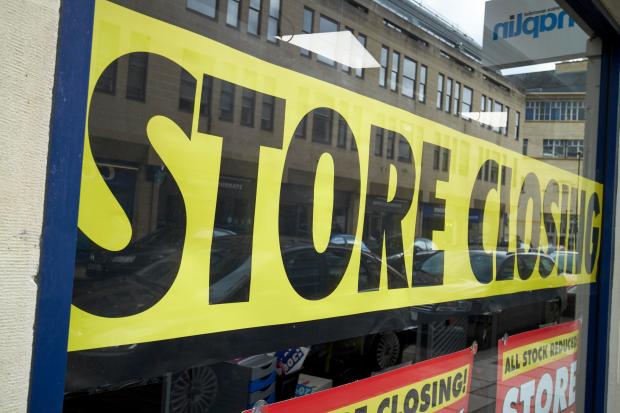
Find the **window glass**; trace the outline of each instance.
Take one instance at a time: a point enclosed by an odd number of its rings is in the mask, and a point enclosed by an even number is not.
[[[574,382],[566,385],[566,411],[584,411],[586,375],[592,355],[587,339],[596,316],[590,312],[604,245],[601,237],[603,210],[598,119],[603,117],[598,83],[601,58],[573,13],[552,2],[467,1],[341,0],[182,0],[163,8],[161,2],[96,0],[85,129],[65,401],[67,412],[115,410],[238,412],[253,408],[257,401],[283,402],[320,385],[341,391],[397,367],[414,366],[425,380],[438,375],[427,363],[478,346],[457,406],[429,406],[427,410],[482,411],[536,411],[536,392],[528,409],[519,397],[504,404],[512,373],[520,385],[559,367],[571,364],[537,364],[537,370],[507,371],[503,350],[524,337],[579,325]],[[414,408],[389,394],[376,396],[381,407],[367,402],[332,409],[404,412]],[[574,402],[569,405],[568,388],[574,384]],[[553,399],[547,391],[540,402]]]
[[[239,23],[240,5],[240,0],[228,0],[227,5],[226,24],[234,27],[238,27]]]
[[[261,6],[262,0],[250,0],[248,14],[248,33],[256,35],[260,35],[260,26],[261,10]]]

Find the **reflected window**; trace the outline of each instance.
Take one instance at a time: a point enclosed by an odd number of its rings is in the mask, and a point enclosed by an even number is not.
[[[461,83],[457,81],[454,86],[452,113],[456,116],[460,115],[459,114],[461,87]]]
[[[261,109],[261,129],[268,131],[272,131],[274,124],[275,100],[274,96],[263,94],[262,104]]]
[[[117,70],[118,61],[116,60],[107,67],[101,75],[95,87],[95,91],[100,92],[111,94],[115,94]]]
[[[374,155],[377,156],[382,156],[383,152],[383,145],[384,129],[382,128],[376,128],[374,144]]]
[[[395,132],[391,131],[387,131],[387,140],[386,153],[386,157],[389,159],[393,159],[394,157],[395,143]]]
[[[359,33],[357,37],[358,41],[363,47],[367,47],[366,46],[367,39],[365,35],[361,33]],[[355,71],[355,75],[360,78],[364,78],[364,69],[362,68],[356,68]]]
[[[240,0],[228,0],[227,9],[226,20],[226,24],[233,27],[238,27],[239,23],[240,11]]]
[[[445,79],[443,74],[439,74],[438,76],[437,85],[436,108],[441,110],[442,108],[443,101],[444,95],[444,81]]]
[[[463,86],[463,93],[462,102],[461,113],[465,112],[466,113],[472,112],[473,96],[473,90],[467,86]]]
[[[272,42],[277,43],[276,37],[279,33],[280,17],[280,9],[281,5],[280,0],[270,0],[269,11],[268,26],[267,37],[268,41]]]
[[[147,75],[148,57],[148,53],[131,53],[129,56],[128,69],[127,86],[126,97],[129,99],[143,101],[145,100],[146,80]]]
[[[381,50],[380,59],[379,82],[380,87],[386,87],[387,77],[388,56],[389,50],[386,46],[382,46]]]
[[[522,154],[524,155],[528,155],[528,140],[526,137],[523,141]]]
[[[392,56],[392,61],[390,79],[390,90],[397,91],[398,87],[398,82],[400,62],[400,55],[397,51],[393,51]]]
[[[515,124],[514,129],[515,139],[518,140],[520,136],[520,126],[521,114],[519,111],[515,111]]]
[[[398,151],[398,160],[404,162],[409,162],[412,160],[412,156],[411,147],[407,141],[402,137],[399,138]]]
[[[249,4],[248,17],[248,33],[256,35],[260,35],[261,6],[262,0],[250,0]]]
[[[343,117],[339,115],[338,125],[337,146],[342,148],[346,148],[347,136],[347,126],[345,121]]]
[[[450,113],[451,109],[452,99],[452,95],[453,81],[451,78],[447,78],[446,81],[445,87],[444,110],[445,112]]]
[[[255,109],[256,93],[254,90],[243,88],[242,95],[241,120],[241,125],[253,127],[254,125],[254,115]]]
[[[402,82],[401,93],[405,96],[412,98],[414,97],[417,66],[417,63],[413,60],[405,56],[403,62],[403,75]]]
[[[308,7],[304,7],[302,33],[309,34],[313,33],[314,11]],[[308,50],[302,48],[300,53],[304,56],[309,57],[313,54]]]
[[[235,85],[225,81],[221,81],[220,104],[220,114],[219,118],[224,121],[232,122],[234,117],[234,109],[235,89]]]
[[[328,17],[321,15],[319,21],[319,33],[335,32],[339,31],[338,30],[338,23]],[[337,64],[332,60],[318,54],[317,60],[324,63],[333,66]]]
[[[313,111],[312,134],[312,141],[327,144],[331,144],[332,136],[332,123],[333,113],[330,109],[324,108],[318,108]]]
[[[185,112],[192,113],[193,111],[195,98],[196,82],[194,78],[186,71],[182,69],[181,73],[180,84],[179,107],[180,110]]]
[[[427,73],[428,71],[426,66],[421,64],[420,69],[420,73],[418,87],[418,101],[422,103],[426,103],[426,93]]]
[[[187,8],[207,16],[211,18],[215,18],[217,13],[217,0],[187,0]]]
[[[300,122],[297,126],[296,129],[294,133],[294,137],[297,138],[301,139],[305,139],[306,135],[307,121],[308,116],[304,116]]]

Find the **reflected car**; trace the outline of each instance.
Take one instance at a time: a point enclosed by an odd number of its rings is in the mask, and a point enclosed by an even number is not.
[[[347,246],[352,247],[355,245],[360,245],[362,251],[366,253],[371,253],[371,251],[368,247],[363,241],[357,240],[355,236],[350,234],[335,234],[331,236],[330,241],[329,240],[330,245],[339,246]]]

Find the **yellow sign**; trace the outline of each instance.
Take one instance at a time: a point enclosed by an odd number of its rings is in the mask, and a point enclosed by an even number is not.
[[[200,91],[205,74],[285,100],[284,127],[281,147],[261,147],[259,153],[249,299],[242,302],[210,303],[208,272],[222,151],[222,137],[199,132],[199,112],[195,109],[190,136],[165,114],[154,116],[146,125],[150,144],[178,184],[187,214],[185,238],[178,275],[161,300],[139,313],[123,317],[102,317],[73,306],[71,314],[69,351],[138,343],[250,328],[330,318],[419,305],[595,282],[600,241],[602,185],[362,95],[256,58],[210,39],[103,0],[96,1],[89,92],[90,102],[97,81],[106,67],[121,56],[140,51],[166,57],[198,80],[196,91]],[[442,212],[445,229],[433,232],[432,241],[445,255],[445,270],[440,284],[418,286],[413,276],[413,244],[419,204],[413,203],[401,221],[405,257],[406,288],[390,288],[385,262],[377,289],[359,291],[360,247],[356,245],[341,280],[328,295],[314,299],[303,298],[293,287],[284,268],[278,234],[279,196],[285,164],[297,125],[307,112],[326,106],[342,115],[352,130],[359,153],[360,200],[366,199],[372,127],[386,128],[404,137],[412,149],[416,182],[410,182],[417,200],[423,172],[423,146],[433,144],[448,149],[451,155],[447,179],[436,181],[435,197],[446,201]],[[477,190],[477,173],[489,162],[511,172],[504,187],[499,183],[486,191],[481,246],[492,255],[496,247],[501,203],[506,200],[510,236],[509,249],[516,250],[518,226],[525,228],[525,242],[539,232],[542,246],[546,245],[542,220],[532,218],[543,209],[560,229],[564,194],[580,193],[579,224],[584,230],[577,249],[585,257],[571,278],[537,265],[526,274],[515,271],[514,277],[485,279],[473,271],[469,256],[471,194]],[[92,242],[109,251],[121,251],[133,238],[130,221],[97,169],[87,131],[85,142],[78,227]],[[321,252],[327,246],[332,212],[335,160],[326,151],[319,160],[314,183],[314,219],[311,228],[316,251]],[[362,239],[365,204],[359,202],[356,239]],[[392,167],[389,182],[391,198],[397,181],[396,170]]]

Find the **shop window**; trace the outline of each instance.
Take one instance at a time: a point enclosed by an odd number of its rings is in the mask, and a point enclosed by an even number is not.
[[[333,111],[329,109],[325,108],[318,108],[313,111],[312,134],[312,141],[315,142],[327,144],[331,144],[332,140],[332,133]]]
[[[148,53],[131,53],[129,56],[128,68],[127,87],[126,95],[128,99],[143,101],[145,100],[148,59]]]
[[[232,122],[234,117],[235,86],[235,85],[229,82],[223,81],[221,82],[220,101],[220,112],[219,119],[225,121]]]
[[[245,126],[254,127],[254,117],[256,97],[256,93],[254,90],[243,88],[242,91],[241,119],[241,125]]]
[[[226,24],[230,26],[235,28],[239,26],[240,12],[240,0],[228,0],[227,5]]]
[[[261,13],[261,6],[262,0],[249,0],[248,21],[248,33],[256,35],[260,35]]]

